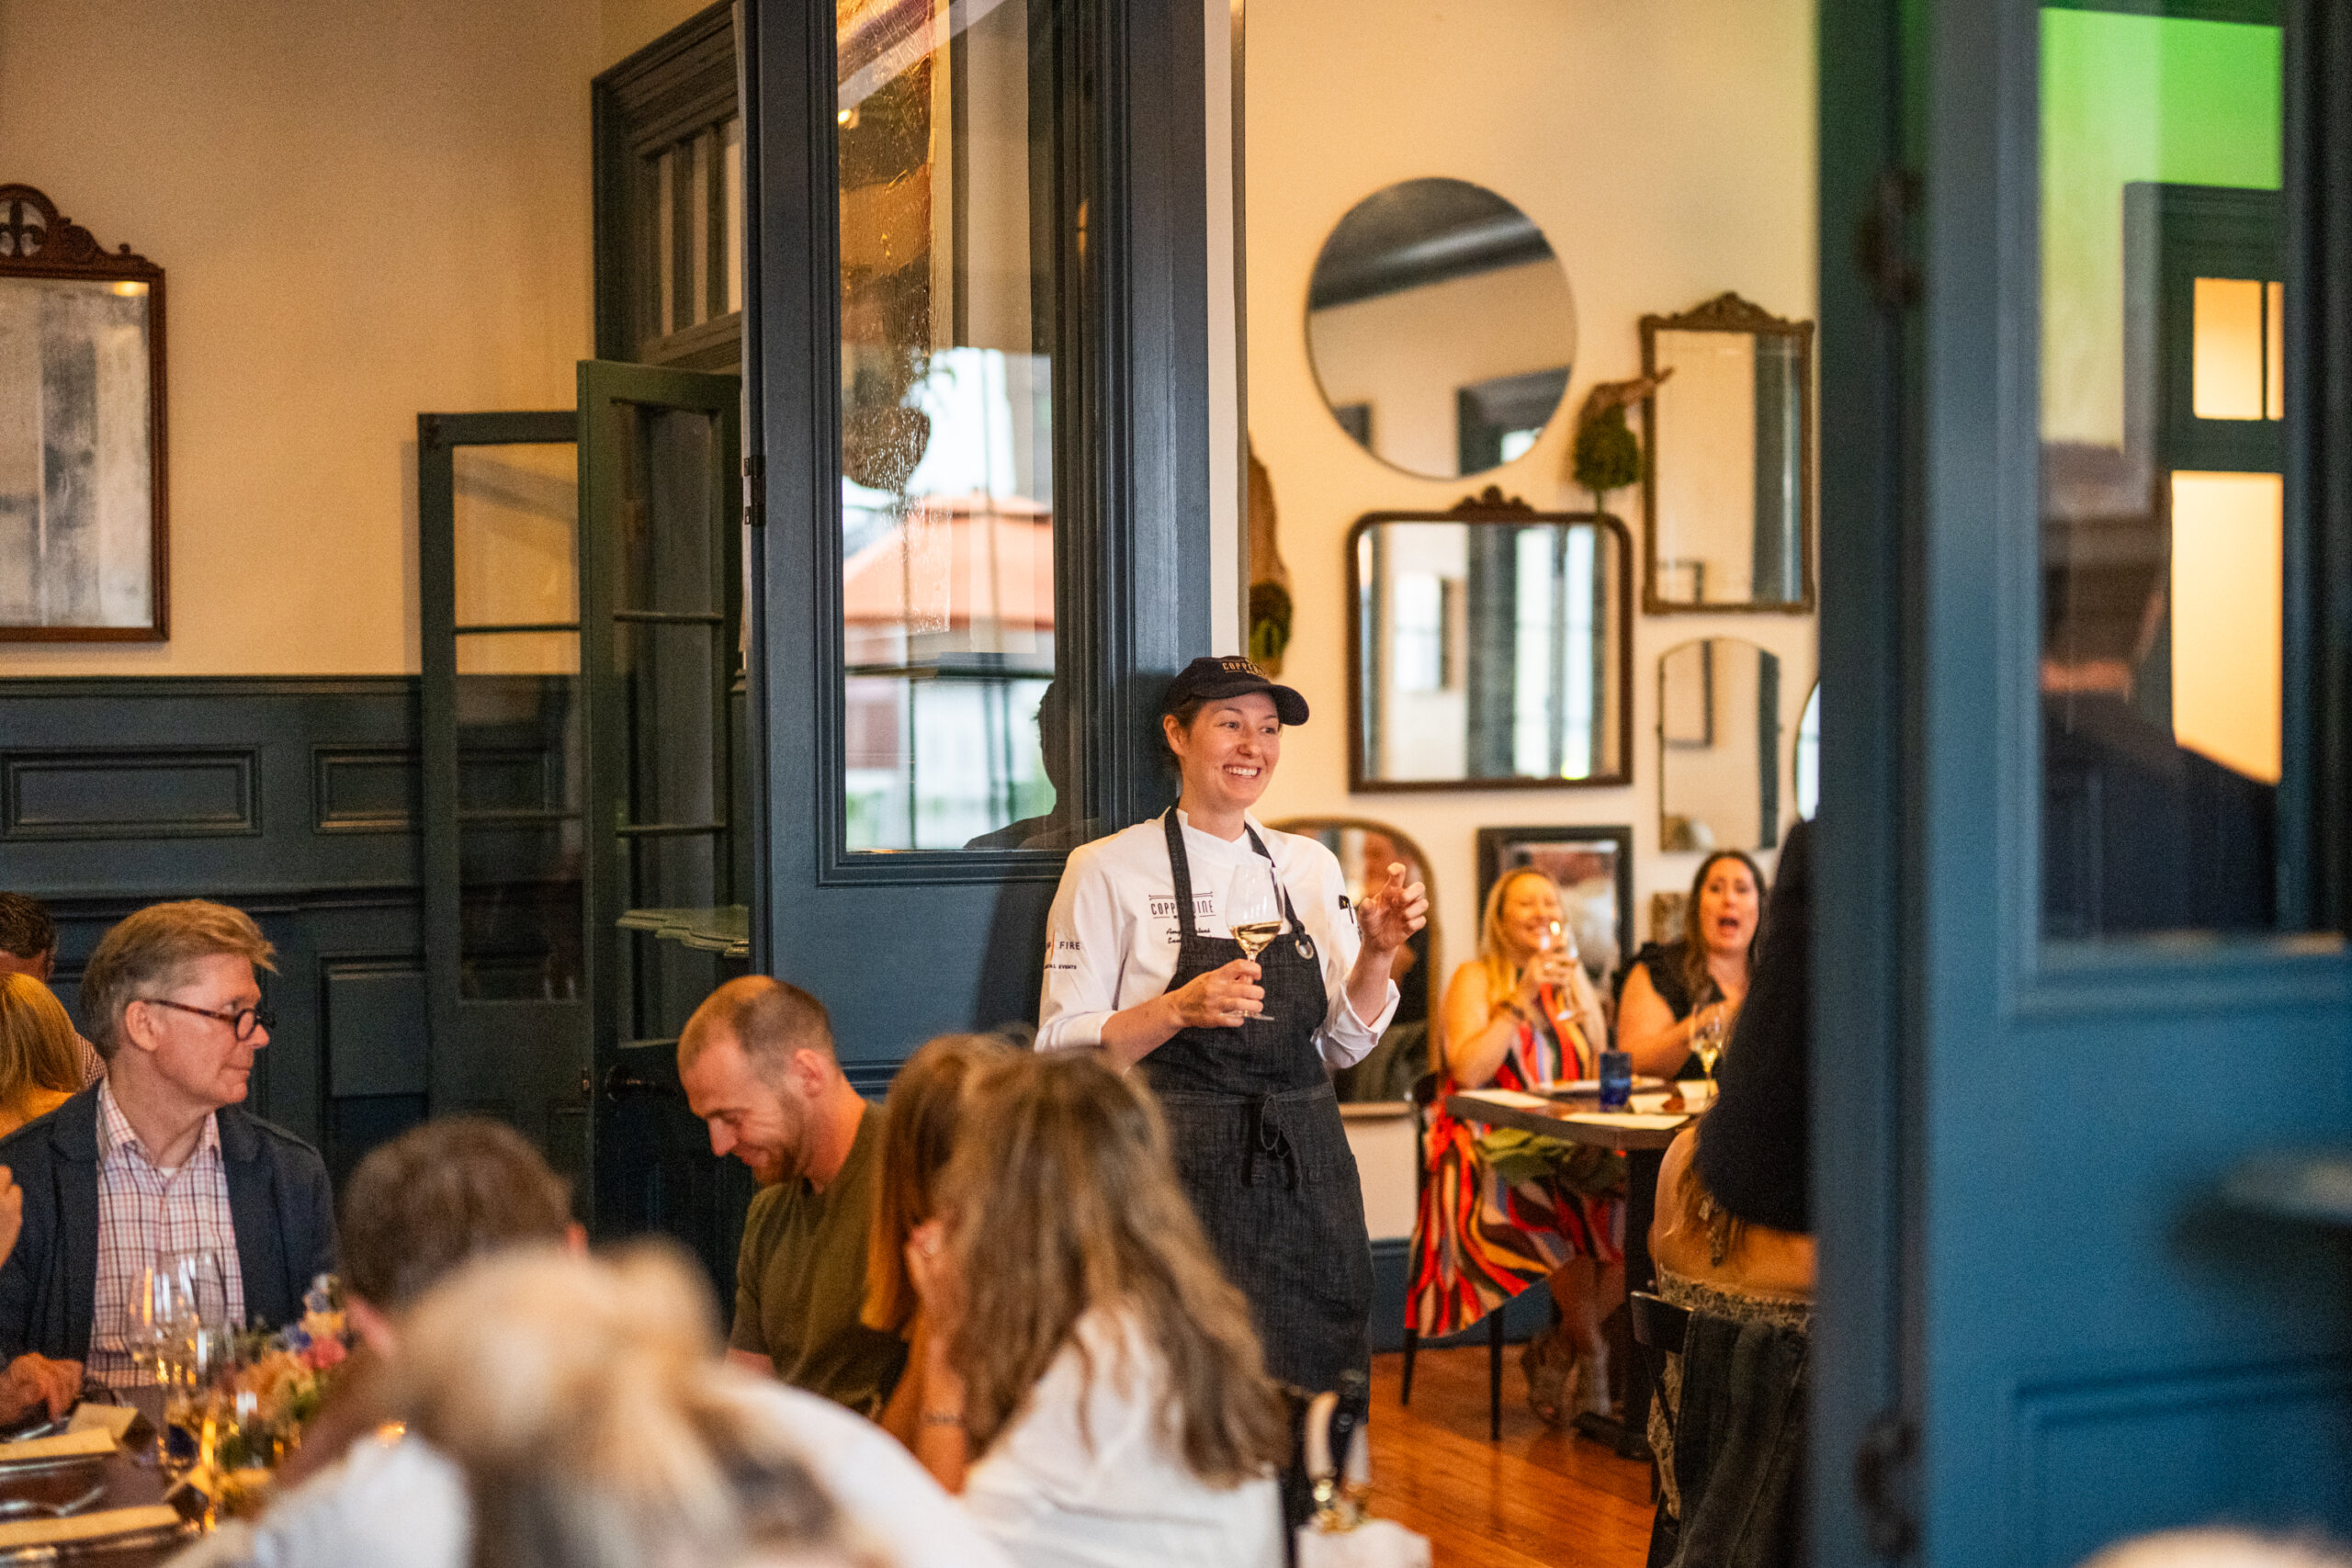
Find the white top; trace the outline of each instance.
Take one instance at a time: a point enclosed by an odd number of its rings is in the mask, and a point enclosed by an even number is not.
[[[1178,964],[1181,933],[1163,823],[1158,816],[1071,852],[1049,915],[1037,1044],[1040,1050],[1098,1045],[1106,1018],[1167,990]],[[1377,1018],[1360,1020],[1346,997],[1346,980],[1362,943],[1340,862],[1322,843],[1311,838],[1275,831],[1249,818],[1267,847],[1299,920],[1316,943],[1329,1003],[1315,1041],[1324,1062],[1332,1068],[1348,1067],[1369,1053],[1396,1010],[1399,994],[1392,980]],[[1247,833],[1229,842],[1195,829],[1179,813],[1193,892],[1196,930],[1207,938],[1229,936],[1221,910],[1235,867],[1259,859]]]
[[[963,1500],[973,1520],[1023,1568],[1151,1568],[1188,1564],[1204,1568],[1274,1568],[1283,1562],[1281,1502],[1271,1475],[1224,1490],[1209,1486],[1191,1472],[1159,1420],[1165,1367],[1133,1319],[1119,1319],[1097,1311],[1081,1319],[1077,1333],[1091,1353],[1095,1370],[1090,1389],[1081,1396],[1083,1365],[1077,1344],[1064,1347],[1017,1416],[968,1472]],[[1082,1396],[1087,1424],[1079,1422]]]
[[[280,1499],[255,1524],[229,1523],[174,1560],[173,1568],[467,1568],[471,1555],[469,1511],[463,1473],[418,1438],[362,1440],[343,1459]],[[1012,1568],[1012,1564],[899,1444],[883,1430],[829,1400],[750,1374],[737,1373],[737,1391],[786,1434],[812,1475],[837,1505],[853,1534],[895,1568]]]

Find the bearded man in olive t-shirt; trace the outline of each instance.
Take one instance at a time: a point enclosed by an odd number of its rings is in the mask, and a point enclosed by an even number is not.
[[[750,1206],[738,1267],[738,1295],[729,1356],[872,1418],[878,1415],[903,1370],[907,1348],[898,1337],[866,1327],[861,1321],[883,1116],[850,1086],[839,1066],[826,1010],[797,987],[763,976],[747,976],[720,987],[697,1009],[682,1032],[677,1063],[690,1107],[709,1126],[714,1154],[741,1158],[763,1186]]]

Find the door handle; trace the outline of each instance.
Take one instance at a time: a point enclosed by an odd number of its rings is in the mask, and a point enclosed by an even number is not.
[[[678,1098],[679,1090],[665,1083],[639,1077],[624,1063],[616,1063],[604,1076],[603,1088],[605,1100],[616,1102],[636,1100]]]

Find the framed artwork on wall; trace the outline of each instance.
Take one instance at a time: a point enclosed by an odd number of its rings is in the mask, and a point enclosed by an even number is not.
[[[164,269],[124,248],[111,254],[31,186],[0,184],[0,641],[154,641],[167,637]]]
[[[1477,830],[1478,905],[1482,917],[1487,895],[1503,874],[1527,865],[1542,870],[1555,883],[1582,960],[1599,982],[1606,983],[1640,942],[1633,928],[1633,834],[1630,826],[1487,827]]]

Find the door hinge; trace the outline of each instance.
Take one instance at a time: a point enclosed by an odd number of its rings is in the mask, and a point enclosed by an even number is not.
[[[1869,1425],[1857,1450],[1854,1463],[1854,1489],[1866,1528],[1868,1548],[1873,1555],[1891,1560],[1911,1552],[1918,1534],[1909,1500],[1912,1482],[1911,1471],[1917,1446],[1917,1427],[1911,1416],[1883,1412]]]
[[[1908,220],[1920,197],[1919,177],[1909,169],[1883,169],[1874,182],[1871,205],[1860,223],[1857,240],[1857,258],[1877,300],[1885,310],[1903,310],[1917,303],[1921,287],[1920,268],[1908,251]]]
[[[745,527],[759,527],[764,525],[764,462],[763,455],[748,455],[742,460],[743,495],[742,521]]]

